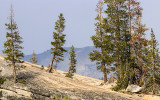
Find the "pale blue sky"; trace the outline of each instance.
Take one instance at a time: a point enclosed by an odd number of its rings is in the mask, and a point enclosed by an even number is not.
[[[15,15],[15,20],[17,23],[19,28],[20,34],[23,38],[24,53],[27,54],[31,54],[34,49],[36,53],[40,53],[47,50],[51,48],[50,42],[53,40],[52,36],[53,34],[55,22],[58,18],[59,13],[63,13],[66,20],[66,28],[64,32],[67,36],[66,37],[66,42],[65,46],[70,47],[68,46],[74,45],[75,47],[79,47],[92,46],[93,44],[90,38],[94,33],[95,35],[94,26],[94,19],[96,16],[95,8],[98,0],[0,0],[0,52],[3,48],[3,44],[5,40],[6,31],[5,28],[6,28],[4,24],[9,22],[8,21],[7,17],[9,16],[10,12],[10,7],[11,3],[13,4]],[[141,2],[142,7],[144,8],[143,13],[143,23],[147,25],[148,28],[153,28],[155,32],[156,36],[160,43],[159,35],[160,31],[160,0],[140,0]]]

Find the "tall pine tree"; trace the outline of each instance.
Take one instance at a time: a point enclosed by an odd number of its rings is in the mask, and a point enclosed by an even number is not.
[[[148,66],[145,66],[145,56],[147,47],[148,41],[149,40],[145,39],[145,33],[148,29],[144,27],[146,26],[141,23],[142,13],[142,9],[139,4],[138,1],[136,4],[137,6],[135,11],[136,15],[135,13],[135,18],[134,22],[131,22],[135,24],[133,25],[132,29],[133,27],[133,32],[134,32],[130,41],[131,48],[130,49],[132,59],[135,61],[135,65],[133,66],[131,66],[133,70],[132,69],[133,74],[131,78],[131,83],[132,83],[136,84],[135,83],[140,86],[142,86],[144,83],[143,79],[144,79],[146,68]]]
[[[127,11],[126,7],[124,3],[125,3],[125,0],[105,0],[106,5],[107,3],[107,8],[105,12],[107,14],[107,18],[105,18],[105,24],[109,24],[109,27],[105,29],[107,30],[110,29],[110,32],[109,32],[112,36],[114,44],[113,53],[114,60],[115,60],[116,72],[118,78],[123,77],[122,74],[124,72],[121,72],[127,68],[123,67],[125,66],[126,59],[126,55],[128,51],[126,50],[128,50],[127,43],[129,41],[128,36],[129,36],[128,31],[128,18]]]
[[[160,66],[160,55],[159,55],[160,53],[158,48],[158,44],[159,45],[157,40],[155,39],[155,35],[153,29],[151,29],[151,41],[150,39],[148,47],[147,52],[148,50],[147,54],[148,53],[146,57],[147,61],[146,65],[148,69],[147,68],[148,72],[147,73],[148,77],[146,77],[146,87],[145,92],[152,92],[154,94],[158,93],[159,89],[157,86],[158,85],[160,85],[160,72],[159,74]]]
[[[14,18],[13,8],[11,5],[10,19],[10,23],[8,24],[4,24],[7,26],[7,30],[10,32],[7,32],[6,36],[7,40],[4,44],[4,49],[3,53],[7,55],[6,56],[5,59],[10,62],[7,62],[9,63],[11,62],[12,63],[7,65],[14,67],[13,68],[13,71],[14,83],[16,83],[16,67],[23,66],[19,64],[24,62],[21,60],[20,60],[23,56],[24,58],[24,55],[22,51],[20,50],[24,48],[23,47],[19,45],[24,42],[22,42],[22,37],[20,37],[18,30],[17,24],[15,23]]]
[[[69,57],[70,63],[70,65],[68,73],[67,72],[66,77],[68,77],[72,78],[74,72],[75,74],[76,70],[76,65],[77,59],[76,61],[76,56],[74,48],[74,46],[72,45],[70,53],[70,59]]]
[[[52,53],[53,55],[53,56],[50,64],[48,70],[49,73],[51,73],[53,64],[54,61],[59,62],[59,61],[63,61],[62,56],[63,58],[63,52],[67,52],[68,51],[64,49],[63,46],[65,42],[65,36],[67,35],[63,34],[63,32],[65,28],[65,24],[64,26],[65,22],[65,17],[64,19],[62,12],[59,16],[59,19],[57,20],[55,24],[56,24],[55,27],[56,32],[53,32],[53,36],[54,42],[51,42],[51,45],[55,47],[50,49],[52,49],[51,55]]]
[[[106,26],[107,24],[108,26],[103,29],[107,30],[105,31],[111,34],[113,43],[114,44],[113,48],[112,55],[114,59],[113,66],[115,69],[115,73],[118,78],[117,83],[117,88],[116,86],[115,90],[125,88],[128,86],[128,82],[129,78],[128,77],[128,73],[130,68],[129,67],[129,61],[130,55],[129,50],[129,46],[128,42],[130,41],[129,27],[128,11],[126,4],[126,0],[105,0],[105,2],[107,5],[107,10],[106,8],[105,13],[108,15],[106,16],[108,17],[104,18]]]
[[[102,0],[99,0],[97,5],[97,9],[96,10],[98,14],[96,18],[95,18],[97,22],[95,25],[96,27],[96,35],[93,35],[91,38],[94,44],[94,45],[97,49],[92,52],[89,54],[91,61],[96,61],[97,67],[97,69],[102,71],[104,76],[104,83],[108,82],[107,81],[107,74],[109,73],[110,69],[109,67],[112,63],[112,57],[111,53],[112,49],[111,41],[112,43],[111,35],[107,34],[108,33],[104,31],[103,26],[103,20],[102,16],[103,10],[103,6],[104,4]],[[107,26],[106,24],[105,26]]]

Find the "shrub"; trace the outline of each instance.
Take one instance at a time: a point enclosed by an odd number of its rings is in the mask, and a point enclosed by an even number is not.
[[[73,78],[73,74],[71,73],[67,73],[65,77]]]
[[[43,70],[44,68],[43,64],[40,69]]]
[[[25,78],[21,79],[16,80],[18,81],[16,82],[21,83],[25,85],[27,84],[27,83]]]

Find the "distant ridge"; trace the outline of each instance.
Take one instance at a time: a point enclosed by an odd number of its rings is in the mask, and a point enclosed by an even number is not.
[[[79,48],[75,48],[77,63],[77,72],[75,73],[82,75],[91,77],[99,79],[101,79],[103,76],[101,72],[97,71],[96,64],[95,62],[91,62],[89,58],[89,55],[87,55],[95,49],[95,47],[93,46],[86,46],[88,47]],[[51,50],[48,50],[44,52],[36,55],[37,59],[38,59],[38,63],[37,64],[46,66],[47,68],[52,58]],[[69,63],[69,55],[70,47],[65,47],[66,51],[67,50],[69,51],[66,53],[64,53],[64,61],[63,61],[59,63],[58,64],[57,69],[60,70],[64,71],[68,71]],[[23,60],[28,61],[29,61],[29,59],[33,56],[31,55],[26,55]]]

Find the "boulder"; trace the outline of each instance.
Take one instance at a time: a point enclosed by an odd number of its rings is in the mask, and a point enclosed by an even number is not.
[[[137,85],[135,85],[131,84],[133,85],[128,85],[128,88],[127,86],[126,91],[136,93],[140,92],[140,91],[144,88]]]

